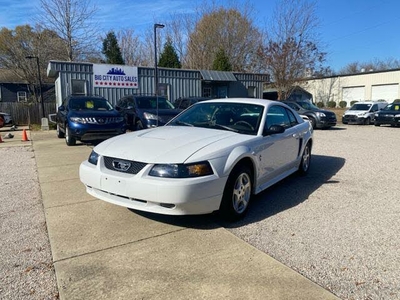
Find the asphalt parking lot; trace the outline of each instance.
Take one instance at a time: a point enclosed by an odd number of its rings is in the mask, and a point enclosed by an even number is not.
[[[316,130],[312,166],[308,177],[292,176],[256,197],[245,220],[234,224],[221,224],[212,216],[180,217],[167,217],[135,212],[97,200],[86,194],[78,178],[77,168],[82,160],[86,159],[91,149],[84,145],[68,147],[51,132],[32,133],[33,147],[38,179],[60,299],[222,299],[336,299],[335,295],[342,299],[400,299],[399,222],[400,205],[397,198],[400,193],[400,180],[396,175],[400,170],[400,160],[396,158],[400,143],[400,128],[349,125],[327,130]],[[7,291],[7,287],[0,287],[0,298],[13,299]]]

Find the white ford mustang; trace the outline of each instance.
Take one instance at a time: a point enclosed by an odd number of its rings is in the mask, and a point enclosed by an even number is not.
[[[107,140],[94,147],[89,159],[80,165],[80,179],[85,185],[88,193],[105,201],[137,210],[171,215],[204,214],[219,211],[225,219],[236,220],[242,217],[246,212],[252,195],[259,193],[282,179],[297,171],[303,174],[307,173],[310,165],[313,132],[309,122],[304,120],[294,111],[283,103],[263,99],[238,98],[203,101],[195,104],[177,116],[164,126],[124,134]]]

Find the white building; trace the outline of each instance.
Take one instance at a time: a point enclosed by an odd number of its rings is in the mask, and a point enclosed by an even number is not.
[[[351,101],[384,100],[391,102],[396,99],[400,99],[400,69],[393,69],[395,70],[377,71],[370,71],[349,75],[340,75],[308,80],[303,83],[302,87],[312,94],[314,103],[323,102],[326,104],[329,101],[335,101],[338,106],[340,101],[346,101],[349,107]]]

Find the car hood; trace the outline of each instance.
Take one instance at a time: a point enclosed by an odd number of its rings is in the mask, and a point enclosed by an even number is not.
[[[128,133],[109,139],[96,146],[93,150],[102,155],[149,163],[183,163],[189,160],[196,160],[211,159],[220,155],[225,155],[225,151],[229,151],[232,147],[250,139],[254,139],[254,136],[239,134],[229,131],[201,128],[181,126],[163,126],[160,127]]]

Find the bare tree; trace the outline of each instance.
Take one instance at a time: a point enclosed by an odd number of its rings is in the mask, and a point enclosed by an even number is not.
[[[392,58],[388,58],[384,60],[377,59],[367,62],[357,62],[359,61],[352,62],[348,64],[339,71],[339,74],[343,75],[346,74],[356,74],[362,72],[380,71],[387,70],[396,69],[400,68],[400,60]]]
[[[91,4],[90,0],[40,0],[41,8],[42,9],[41,20],[46,28],[56,32],[65,43],[69,61],[78,60],[83,60],[87,56],[91,56],[96,51],[93,46],[97,44],[98,40],[95,23],[93,25],[92,18],[97,10],[95,6]]]
[[[172,20],[167,27],[169,37],[170,37],[181,60],[183,68],[196,69],[210,69],[217,53],[221,48],[225,50],[232,63],[232,69],[236,71],[252,71],[255,66],[254,60],[257,56],[257,49],[261,41],[261,35],[258,29],[253,25],[251,15],[252,7],[248,2],[240,6],[232,2],[228,8],[226,8],[213,2],[204,1],[197,9],[195,15],[173,15]]]
[[[15,76],[21,80],[26,81],[32,86],[38,82],[37,60],[28,60],[26,56],[33,56],[38,58],[41,76],[41,80],[45,80],[44,74],[46,74],[47,64],[50,59],[62,60],[66,58],[67,54],[64,50],[62,41],[55,32],[43,29],[38,26],[34,29],[28,25],[18,26],[13,30],[2,28],[0,32],[0,63],[1,67],[10,70]]]
[[[273,85],[277,90],[279,100],[286,99],[291,93],[296,85],[302,80],[322,68],[322,64],[325,59],[325,53],[321,52],[319,42],[316,34],[316,30],[318,26],[318,20],[315,13],[315,3],[304,0],[282,0],[278,2],[273,14],[274,18],[265,34],[265,43],[259,52],[260,56],[263,60],[265,69],[269,71],[273,81]]]

